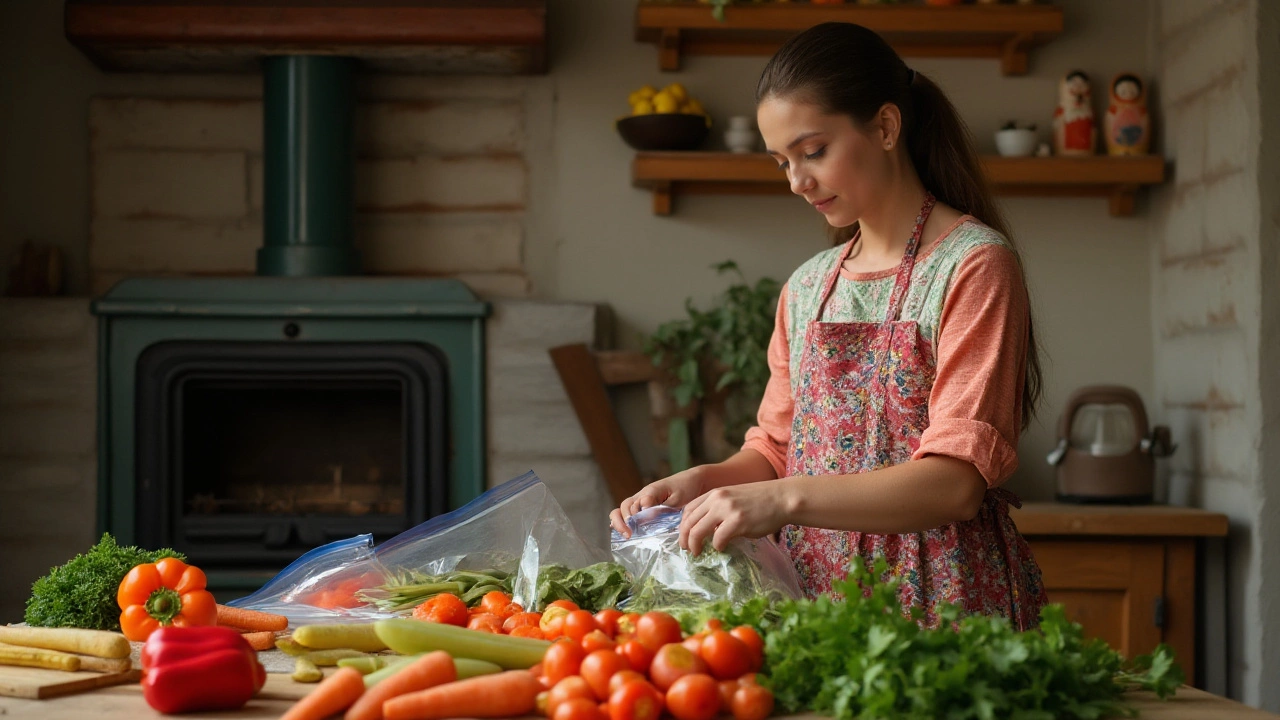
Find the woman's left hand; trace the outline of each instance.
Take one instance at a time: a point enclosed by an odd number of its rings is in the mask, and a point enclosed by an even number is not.
[[[789,503],[786,482],[771,480],[719,488],[698,497],[686,504],[679,530],[679,546],[698,556],[708,538],[716,550],[723,551],[732,539],[739,537],[759,538],[776,532],[788,522],[786,509]]]

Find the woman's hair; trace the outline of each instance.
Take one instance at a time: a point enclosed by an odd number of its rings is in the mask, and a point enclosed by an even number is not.
[[[924,75],[910,70],[893,49],[876,33],[857,24],[828,22],[813,27],[791,38],[768,62],[758,82],[755,97],[757,104],[769,98],[782,98],[813,104],[826,113],[848,115],[858,126],[868,125],[886,103],[897,105],[902,117],[902,133],[912,164],[924,186],[942,202],[983,222],[1006,238],[1022,266],[1012,235],[980,164],[970,133],[952,104],[938,86]],[[1029,317],[1027,363],[1022,402],[1022,426],[1027,428],[1040,398],[1042,382],[1038,345]],[[833,241],[842,242],[854,236],[858,225],[833,229]]]

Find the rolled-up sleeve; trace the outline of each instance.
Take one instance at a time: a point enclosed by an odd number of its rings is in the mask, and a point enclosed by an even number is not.
[[[770,375],[757,416],[757,424],[746,432],[743,448],[755,450],[765,457],[773,467],[778,478],[786,477],[786,455],[789,445],[791,429],[793,405],[790,383],[790,355],[785,314],[787,289],[784,284],[778,304],[774,329],[767,352]]]
[[[951,279],[938,325],[936,376],[929,400],[929,422],[912,459],[938,454],[972,462],[991,488],[999,485],[1010,477],[1018,465],[1016,449],[1021,426],[1029,327],[1029,301],[1016,255],[1004,245],[990,244],[974,250],[962,262]]]

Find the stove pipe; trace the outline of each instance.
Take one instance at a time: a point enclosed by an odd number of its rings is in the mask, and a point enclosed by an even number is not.
[[[353,77],[355,61],[351,58],[313,55],[293,55],[264,57],[264,243],[257,253],[257,275],[295,277],[352,275],[360,273],[359,253],[354,246],[354,206]]]

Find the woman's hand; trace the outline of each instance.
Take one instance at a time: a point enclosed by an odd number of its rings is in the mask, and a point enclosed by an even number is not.
[[[713,472],[713,465],[701,465],[683,471],[645,486],[640,492],[625,500],[610,513],[611,526],[625,537],[630,537],[630,530],[625,522],[630,516],[647,508],[659,505],[666,505],[672,507],[681,507],[703,494],[711,487],[709,477]]]
[[[789,482],[773,480],[718,488],[695,499],[686,505],[680,527],[679,546],[698,556],[708,538],[716,550],[723,551],[732,539],[739,537],[759,538],[776,532],[789,522],[789,515],[792,505]]]

